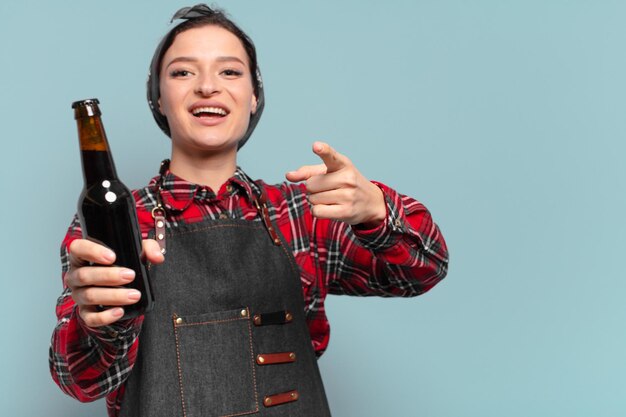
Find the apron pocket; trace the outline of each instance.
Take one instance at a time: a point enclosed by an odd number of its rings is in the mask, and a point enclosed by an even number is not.
[[[241,309],[198,315],[173,317],[177,355],[180,392],[184,417],[229,417],[257,413],[259,408],[252,345],[251,323],[247,307]]]

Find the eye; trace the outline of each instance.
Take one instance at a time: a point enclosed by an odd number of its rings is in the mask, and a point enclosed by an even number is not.
[[[243,72],[239,70],[233,69],[225,69],[220,73],[223,75],[227,77],[233,78],[240,77],[243,75]]]
[[[191,75],[192,74],[190,71],[186,70],[174,70],[170,72],[170,76],[173,78],[183,77],[187,77]]]

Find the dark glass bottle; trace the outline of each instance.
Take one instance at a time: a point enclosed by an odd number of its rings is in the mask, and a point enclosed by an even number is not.
[[[147,269],[141,260],[142,237],[139,228],[134,198],[129,190],[118,178],[102,122],[97,98],[74,102],[72,106],[77,124],[84,180],[84,186],[78,202],[78,213],[82,229],[83,237],[101,244],[113,250],[116,255],[115,265],[126,267],[135,271],[135,279],[125,287],[138,289],[141,293],[141,299],[135,304],[123,306],[125,313],[123,318],[135,317],[151,310],[154,302]]]

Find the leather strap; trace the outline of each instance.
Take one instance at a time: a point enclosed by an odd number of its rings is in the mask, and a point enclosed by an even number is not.
[[[255,314],[253,318],[253,322],[256,326],[275,325],[285,324],[290,323],[293,319],[293,315],[288,311],[277,311],[279,312],[263,313]]]
[[[256,355],[256,363],[261,366],[277,364],[291,363],[296,361],[296,354],[293,352],[281,352],[277,353],[264,353]]]
[[[286,403],[291,402],[298,400],[299,395],[297,390],[292,390],[287,392],[265,396],[263,403],[265,407],[271,407]]]
[[[170,163],[170,159],[166,159],[161,162],[159,170],[159,177],[155,185],[157,189],[155,193],[157,201],[157,205],[152,211],[152,216],[154,220],[155,228],[155,237],[160,247],[161,253],[166,254],[165,227],[165,210],[162,203],[161,192],[165,174],[169,168]]]
[[[261,195],[255,198],[254,203],[258,211],[261,216],[265,226],[273,242],[277,246],[281,246],[281,241],[273,226],[269,215],[269,211],[267,205],[267,201],[264,188],[259,187],[261,190]]]

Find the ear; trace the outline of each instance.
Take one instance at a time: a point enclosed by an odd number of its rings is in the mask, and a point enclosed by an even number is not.
[[[251,102],[251,114],[255,114],[257,110],[258,103],[257,99],[255,95],[252,95]]]
[[[160,113],[164,115],[161,105],[161,99],[160,96],[157,102],[158,104],[158,109]]]

